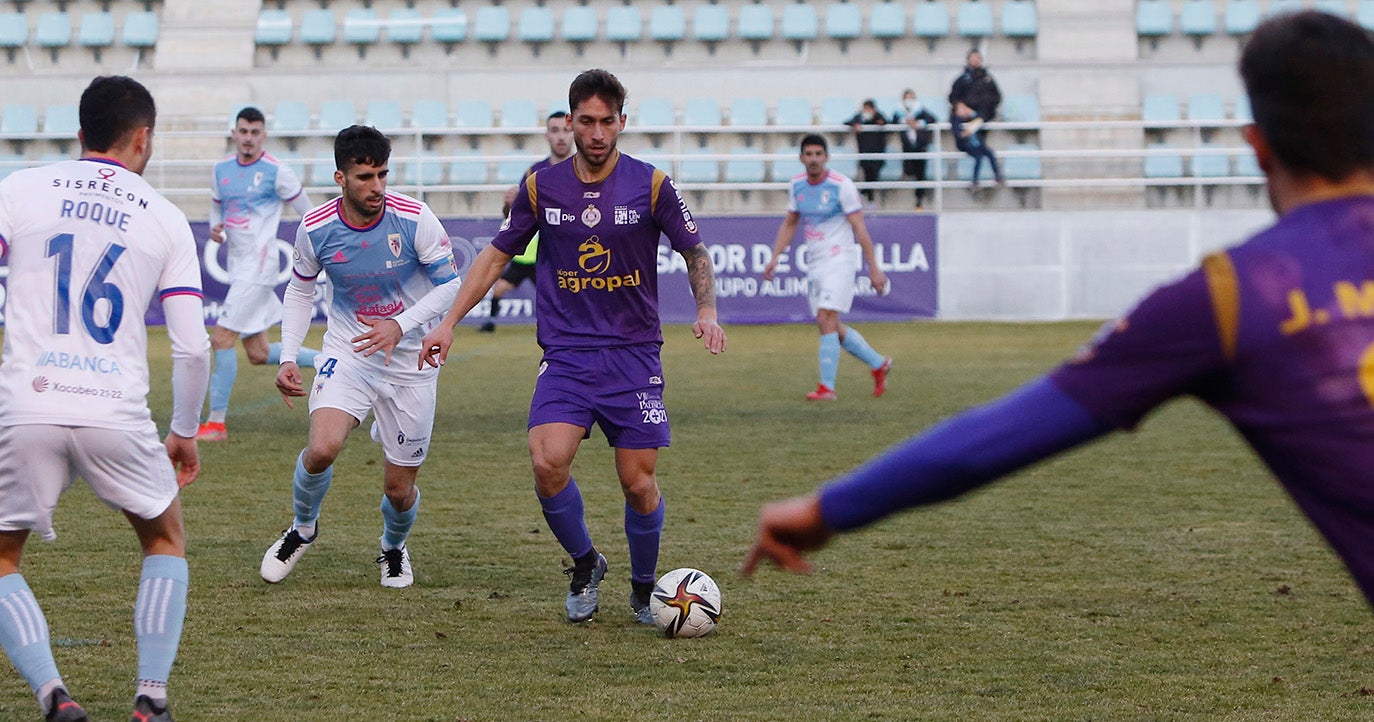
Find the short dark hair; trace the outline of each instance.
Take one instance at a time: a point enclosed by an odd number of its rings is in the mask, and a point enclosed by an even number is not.
[[[334,153],[337,170],[344,171],[355,165],[381,166],[388,162],[391,150],[391,144],[388,138],[374,127],[358,125],[353,125],[340,131],[334,141]]]
[[[239,111],[235,119],[236,125],[238,120],[244,120],[250,123],[261,122],[265,123],[266,119],[262,111],[256,107],[252,106],[246,106]]]
[[[574,79],[569,89],[569,108],[575,111],[579,104],[593,97],[597,97],[617,109],[617,113],[623,113],[628,92],[618,79],[608,71],[601,69],[591,69],[583,72]]]
[[[828,145],[824,137],[819,134],[807,134],[801,139],[800,147],[803,151],[807,146],[820,146],[828,155]]]
[[[127,76],[101,76],[92,80],[81,96],[79,106],[79,119],[84,148],[96,152],[106,152],[122,141],[132,132],[141,127],[154,127],[156,119],[156,106],[151,94],[141,83]]]
[[[546,120],[552,120],[566,117],[569,115],[568,111],[560,110],[556,110],[549,114]]]
[[[1293,171],[1314,173],[1330,181],[1341,181],[1356,171],[1374,165],[1374,39],[1359,26],[1335,15],[1316,11],[1305,11],[1269,19],[1257,28],[1243,50],[1239,66],[1255,122],[1279,161]]]

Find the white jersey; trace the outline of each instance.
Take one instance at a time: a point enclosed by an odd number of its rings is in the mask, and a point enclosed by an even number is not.
[[[858,249],[848,215],[862,210],[862,200],[853,180],[831,169],[819,184],[812,184],[805,173],[793,178],[790,187],[788,212],[799,213],[805,244],[808,266],[823,265],[834,260],[842,260],[847,263],[858,259]]]
[[[326,275],[326,330],[320,354],[326,359],[335,358],[338,364],[397,385],[418,385],[435,381],[437,369],[415,369],[422,338],[456,297],[458,282],[449,237],[434,213],[422,201],[387,191],[383,211],[374,225],[363,229],[350,226],[342,216],[338,197],[307,213],[298,228],[293,265],[295,276],[310,283],[323,271]],[[353,351],[351,339],[368,332],[370,327],[358,320],[359,316],[374,319],[395,319],[406,334],[393,350],[391,364],[386,366],[384,352],[367,357]],[[301,333],[289,316],[283,323],[283,360],[291,360],[296,342],[287,345],[287,335]],[[325,364],[317,358],[317,374],[326,373]]]
[[[9,268],[3,355],[0,371],[0,423],[87,426],[136,431],[154,429],[146,398],[149,386],[146,330],[143,315],[153,298],[193,298],[195,311],[200,308],[201,278],[195,241],[185,215],[137,174],[111,161],[86,158],[15,172],[0,182],[0,253],[7,255]],[[208,340],[201,315],[181,312],[167,316],[174,356],[208,359]],[[194,435],[195,417],[203,400],[203,384],[200,398],[178,398],[173,428],[183,435]]]
[[[276,286],[280,270],[277,237],[283,203],[289,203],[303,193],[302,184],[292,169],[267,152],[254,162],[246,165],[241,164],[236,155],[223,158],[214,167],[211,195],[214,208],[212,220],[217,217],[223,224],[228,257],[227,267],[230,283],[245,282]]]

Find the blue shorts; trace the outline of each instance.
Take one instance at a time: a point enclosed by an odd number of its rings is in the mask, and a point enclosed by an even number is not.
[[[670,429],[667,412],[663,402],[663,379],[658,344],[640,344],[629,346],[586,349],[568,348],[548,349],[542,359],[529,413],[529,428],[550,423],[567,423],[583,427],[588,438],[593,423],[599,425],[611,447],[630,449],[660,448],[670,446]]]

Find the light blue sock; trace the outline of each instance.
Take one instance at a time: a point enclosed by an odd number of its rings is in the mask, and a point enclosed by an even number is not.
[[[281,357],[281,343],[270,343],[268,349],[267,359],[266,363],[269,365],[279,365]],[[302,366],[305,364],[297,364]]]
[[[138,652],[138,694],[144,694],[159,702],[166,699],[166,688],[172,665],[177,653],[185,617],[188,581],[188,568],[185,558],[169,555],[152,555],[145,557],[134,612],[134,628]]]
[[[308,367],[313,368],[315,359],[320,351],[303,347],[298,351],[297,362],[299,367],[304,368]]]
[[[308,474],[303,465],[304,450],[298,457],[294,473],[293,500],[296,526],[314,526],[318,519],[323,499],[330,486],[332,479],[332,465],[318,474]]]
[[[400,549],[405,543],[416,519],[420,500],[420,491],[417,486],[415,500],[407,511],[398,511],[387,496],[383,495],[381,506],[381,510],[384,522],[384,530],[381,540],[381,546],[383,550]]]
[[[48,684],[56,680],[59,685],[61,681],[50,647],[48,626],[45,618],[24,578],[17,572],[0,577],[0,644],[13,664],[37,694],[44,687],[50,690],[57,685]]]
[[[884,357],[872,348],[858,331],[851,327],[845,328],[845,334],[841,344],[844,349],[867,365],[871,369],[878,369],[884,362]]]
[[[835,389],[836,380],[840,356],[840,345],[838,332],[820,335],[818,358],[820,375],[820,383],[830,389]]]
[[[227,410],[232,390],[236,379],[238,362],[237,353],[234,348],[214,351],[214,368],[211,375],[209,399],[211,412]]]

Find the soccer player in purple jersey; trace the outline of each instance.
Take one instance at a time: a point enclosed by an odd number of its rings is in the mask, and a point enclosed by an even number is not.
[[[658,309],[656,258],[660,234],[684,257],[698,311],[693,333],[713,355],[726,350],[726,334],[717,322],[712,263],[685,203],[664,172],[616,150],[616,139],[625,124],[625,88],[605,70],[588,70],[574,79],[569,91],[570,122],[577,150],[572,160],[530,175],[515,200],[511,213],[491,244],[478,254],[447,316],[423,339],[419,365],[441,366],[453,342],[453,327],[482,298],[512,256],[522,251],[537,231],[542,239],[537,265],[538,341],[544,350],[529,414],[529,443],[537,494],[547,523],[574,562],[565,608],[570,622],[589,621],[599,605],[599,586],[608,566],[594,546],[584,520],[582,496],[569,470],[579,446],[595,421],[615,451],[615,465],[626,501],[624,516],[631,568],[631,609],[640,623],[652,624],[649,606],[665,509],[655,475],[658,448],[669,446],[670,437],[659,352],[663,340]]]
[[[836,532],[856,529],[900,509],[946,500],[1117,428],[1133,428],[1149,411],[1175,396],[1194,395],[1220,412],[1237,428],[1343,560],[1368,600],[1374,600],[1374,41],[1362,28],[1334,15],[1311,11],[1279,16],[1258,27],[1241,55],[1240,70],[1256,121],[1243,132],[1266,176],[1277,223],[1237,247],[1206,257],[1198,270],[1155,291],[1081,355],[1003,398],[942,423],[807,496],[764,506],[757,537],[742,569],[748,574],[764,559],[795,572],[811,570],[802,553],[823,546]]]

